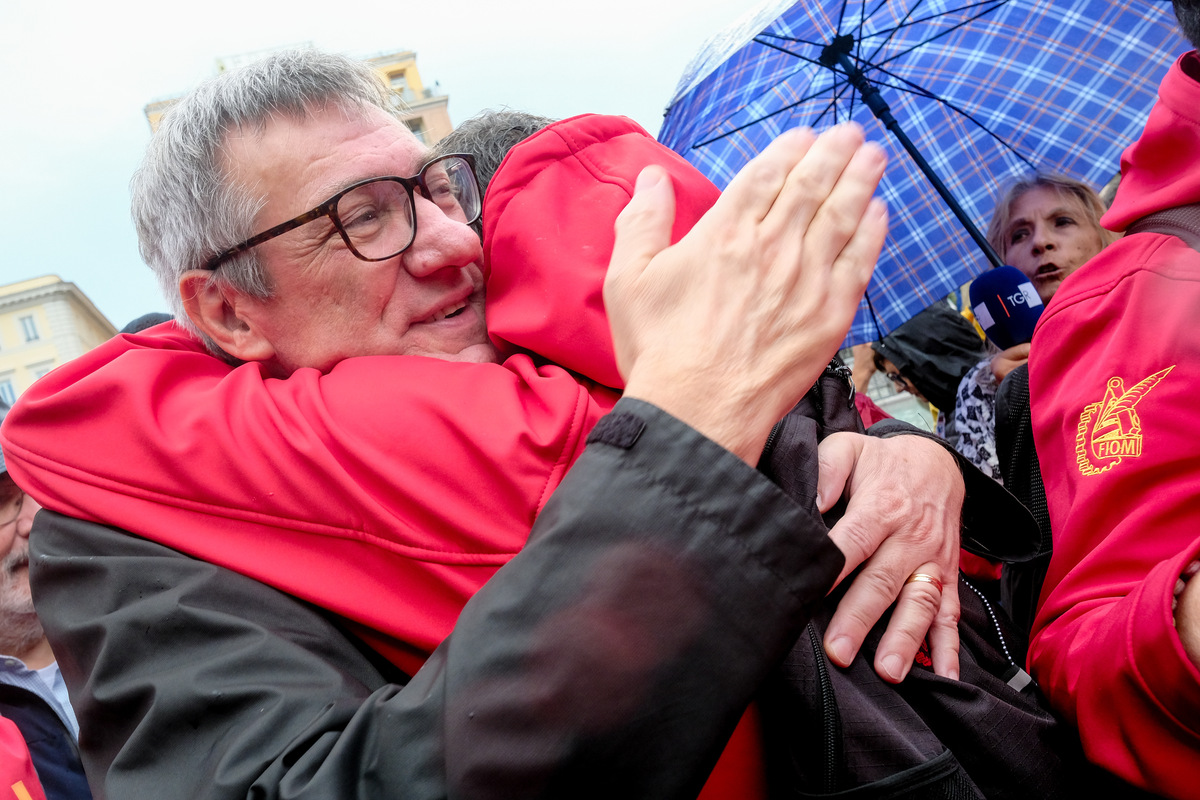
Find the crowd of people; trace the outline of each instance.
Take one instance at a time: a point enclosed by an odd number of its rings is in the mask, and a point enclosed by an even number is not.
[[[1189,115],[1200,92],[1200,54],[1186,53],[1169,72],[1143,137],[1127,151],[1111,209],[1078,181],[1046,175],[1013,187],[999,201],[987,234],[995,250],[1031,280],[1047,309],[1030,344],[990,354],[970,322],[941,304],[874,345],[879,368],[941,409],[940,437],[887,419],[865,428],[848,370],[835,358],[887,233],[887,211],[873,195],[887,161],[856,125],[784,133],[722,191],[628,119],[594,114],[558,121],[505,111],[471,120],[430,151],[396,118],[387,92],[364,63],[309,50],[277,54],[205,82],[166,115],[132,184],[140,247],[173,309],[170,321],[148,319],[44,377],[21,397],[0,428],[5,631],[0,640],[0,775],[32,797],[744,797],[855,792],[864,796],[1067,797],[1083,788],[1113,796],[1200,797],[1200,581],[1198,454],[1182,432],[1194,346],[1185,334],[1200,246],[1200,198],[1186,174],[1200,131]],[[997,601],[959,559],[1005,563]],[[1200,2],[1175,0],[1183,32],[1200,44]],[[1021,458],[1004,454],[1012,435],[1032,443]]]

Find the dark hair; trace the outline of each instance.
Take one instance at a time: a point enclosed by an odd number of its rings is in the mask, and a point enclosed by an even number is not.
[[[1182,32],[1194,48],[1200,48],[1200,0],[1173,0],[1174,11]]]
[[[475,172],[482,192],[486,192],[487,187],[503,159],[514,146],[553,122],[550,118],[512,110],[486,110],[463,122],[434,146],[434,154],[465,153],[475,156]]]

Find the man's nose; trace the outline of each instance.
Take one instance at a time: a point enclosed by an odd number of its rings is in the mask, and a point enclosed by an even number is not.
[[[413,243],[403,255],[403,263],[410,274],[419,277],[431,275],[443,269],[464,267],[482,261],[482,248],[479,238],[466,223],[450,217],[436,204],[419,195],[415,198],[416,232]]]
[[[16,521],[17,535],[25,538],[29,538],[34,516],[41,507],[32,497],[27,494],[24,497],[21,509]]]

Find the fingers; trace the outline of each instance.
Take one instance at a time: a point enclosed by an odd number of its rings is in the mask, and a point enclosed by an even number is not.
[[[998,383],[1002,380],[1013,370],[1028,360],[1030,352],[1030,343],[1022,343],[1007,349],[993,356],[991,362],[991,369]]]
[[[801,128],[788,131],[778,137],[735,176],[723,193],[715,208],[730,213],[741,213],[757,222],[766,218],[776,203],[783,187],[798,164],[802,163],[817,140],[816,134],[810,128]]]
[[[961,615],[961,607],[958,589],[958,573],[956,570],[945,583],[940,608],[928,633],[928,641],[935,673],[941,676],[957,680],[960,676],[958,623]]]
[[[853,202],[857,192],[848,189],[862,189],[859,183],[866,185],[866,199],[873,193],[878,177],[872,182],[864,178],[864,163],[872,161],[874,157],[882,158],[882,152],[875,144],[865,148],[862,128],[854,123],[846,123],[829,129],[819,135],[801,161],[790,171],[763,221],[768,228],[798,229],[806,233],[823,208]],[[865,198],[845,210],[845,217],[860,218],[866,202]],[[819,235],[827,235],[832,231],[820,230]],[[849,234],[847,229],[841,245]],[[831,257],[822,263],[832,263]]]
[[[644,173],[630,205],[617,221],[617,241],[604,293],[619,368],[626,382],[626,394],[655,403],[751,462],[757,457],[767,430],[815,380],[846,333],[886,231],[886,212],[869,199],[882,172],[882,153],[863,144],[861,128],[846,124],[817,137],[811,130],[794,130],[778,138],[738,174],[710,211],[676,244],[668,247],[669,190]],[[727,397],[733,413],[726,415],[713,404]],[[819,218],[821,233],[806,232]]]
[[[834,263],[833,275],[836,282],[833,288],[834,294],[854,301],[850,311],[851,320],[874,269],[885,240],[888,228],[888,215],[886,206],[882,200],[872,199],[849,241],[841,250]]]
[[[855,578],[848,590],[839,602],[827,628],[824,643],[826,651],[831,660],[840,666],[848,666],[857,654],[870,630],[891,606],[900,591],[904,578],[887,569],[873,568],[869,564]],[[878,670],[883,652],[882,648],[877,651],[876,665]],[[891,680],[888,675],[880,675],[886,679]]]
[[[906,676],[919,652],[927,642],[932,665],[937,674],[956,679],[959,675],[957,626],[959,613],[956,571],[943,582],[939,576],[944,565],[928,563],[918,568],[902,587],[894,612],[876,650],[874,665],[878,675],[891,682],[899,682]],[[915,580],[916,575],[931,580]]]
[[[896,682],[905,676],[928,634],[932,664],[939,675],[954,676],[958,671],[958,547],[963,484],[953,457],[939,445],[922,437],[905,436],[882,440],[857,434],[834,434],[819,446],[818,506],[823,512],[833,506],[845,486],[850,488],[845,513],[829,533],[848,561],[843,576],[861,564],[827,628],[825,644],[831,660],[845,666],[857,653],[872,627],[896,604],[876,652],[875,667],[883,679]],[[908,580],[915,572],[930,576],[932,580]]]
[[[860,144],[844,167],[837,182],[828,193],[828,200],[820,205],[808,228],[808,232],[813,244],[812,255],[820,263],[834,263],[850,239],[858,230],[886,165],[886,157],[883,150],[873,143],[861,144],[861,136],[855,137]],[[836,138],[829,137],[840,144]]]

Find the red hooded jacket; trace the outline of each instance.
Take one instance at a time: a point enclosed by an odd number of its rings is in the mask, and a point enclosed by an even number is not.
[[[1030,384],[1035,440],[1054,530],[1054,548],[1029,651],[1030,669],[1056,707],[1078,725],[1088,757],[1133,783],[1174,798],[1200,798],[1200,672],[1184,652],[1171,615],[1173,592],[1182,569],[1200,553],[1200,412],[1197,373],[1200,368],[1200,254],[1176,237],[1144,231],[1118,240],[1066,280],[1039,321],[1032,344]],[[1120,231],[1150,213],[1200,200],[1200,55],[1183,55],[1166,76],[1142,137],[1123,154],[1121,185],[1103,224]]]

